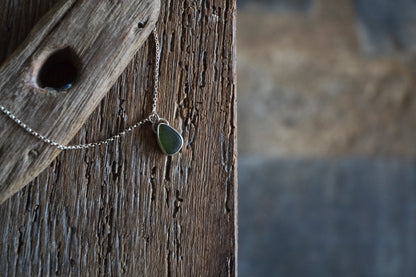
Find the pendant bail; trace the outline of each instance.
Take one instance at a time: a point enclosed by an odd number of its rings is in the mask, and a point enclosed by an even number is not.
[[[152,123],[152,129],[155,134],[157,134],[157,129],[160,124],[162,124],[162,123],[167,125],[170,126],[169,122],[166,119],[162,118],[158,118],[158,120],[157,121],[153,123],[154,122],[150,122]]]
[[[148,117],[149,122],[153,124],[153,125],[157,123],[161,119],[159,115],[158,115],[156,111],[153,111]]]

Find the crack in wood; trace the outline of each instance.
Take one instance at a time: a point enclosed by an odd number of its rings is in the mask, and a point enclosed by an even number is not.
[[[172,174],[171,170],[172,158],[171,156],[167,156],[166,158],[165,169],[165,177],[164,175],[165,180],[169,182],[170,180],[171,182],[171,174]]]

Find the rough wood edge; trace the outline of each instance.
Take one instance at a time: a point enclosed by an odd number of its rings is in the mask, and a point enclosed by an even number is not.
[[[0,71],[1,104],[11,109],[23,121],[40,133],[62,143],[68,143],[78,131],[120,75],[138,49],[150,34],[157,20],[160,7],[160,1],[150,0],[128,0],[111,2],[99,0],[85,2],[72,0],[61,2],[36,25],[27,39],[15,54],[4,63]],[[0,118],[0,173],[0,204],[6,200],[32,180],[49,165],[61,151],[45,144],[31,136],[2,114]],[[100,33],[85,29],[73,30],[74,40],[79,40],[79,44],[71,42],[87,64],[83,70],[88,72],[88,78],[84,75],[80,77],[79,84],[71,89],[71,93],[60,94],[46,93],[38,93],[24,83],[33,61],[46,50],[57,47],[68,40],[67,36],[82,18],[82,14],[89,19],[85,14],[96,13],[101,10],[93,10],[98,6],[107,13],[102,18],[95,14],[94,19],[99,20],[108,20],[107,25],[102,22],[90,22]],[[112,43],[107,46],[99,45],[97,50],[95,42],[104,40],[100,35],[107,35]],[[145,26],[139,28],[136,20],[142,20],[146,20]],[[95,40],[88,40],[82,41],[83,36],[93,36]],[[114,17],[118,14],[127,16]],[[115,22],[120,25],[110,25]],[[124,25],[130,27],[121,29]],[[137,6],[144,10],[138,10]]]

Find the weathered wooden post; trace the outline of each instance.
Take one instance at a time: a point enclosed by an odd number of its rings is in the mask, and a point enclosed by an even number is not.
[[[170,157],[161,154],[150,126],[145,126],[107,146],[86,150],[60,152],[32,137],[2,114],[0,118],[0,202],[1,233],[0,248],[0,270],[5,276],[22,275],[201,276],[236,276],[236,154],[235,1],[185,1],[127,0],[119,1],[89,0],[69,0],[56,5],[28,37],[28,30],[58,1],[1,0],[0,56],[3,62],[0,74],[0,104],[7,106],[36,130],[62,142],[82,143],[101,140],[148,115],[151,111],[152,71],[154,67],[153,43],[144,42],[158,19],[157,29],[161,42],[161,48],[159,112],[183,135],[185,144],[180,154]],[[50,57],[54,54],[73,65],[73,81],[71,89],[59,91],[62,83],[37,75]],[[11,52],[26,36],[29,40],[12,56]],[[56,85],[58,92],[47,89]],[[108,91],[121,73],[115,85]]]

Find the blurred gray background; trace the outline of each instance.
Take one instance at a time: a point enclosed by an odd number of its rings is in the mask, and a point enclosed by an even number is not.
[[[239,273],[240,277],[253,276],[416,276],[416,0],[238,0],[237,42],[238,46],[239,163]]]

